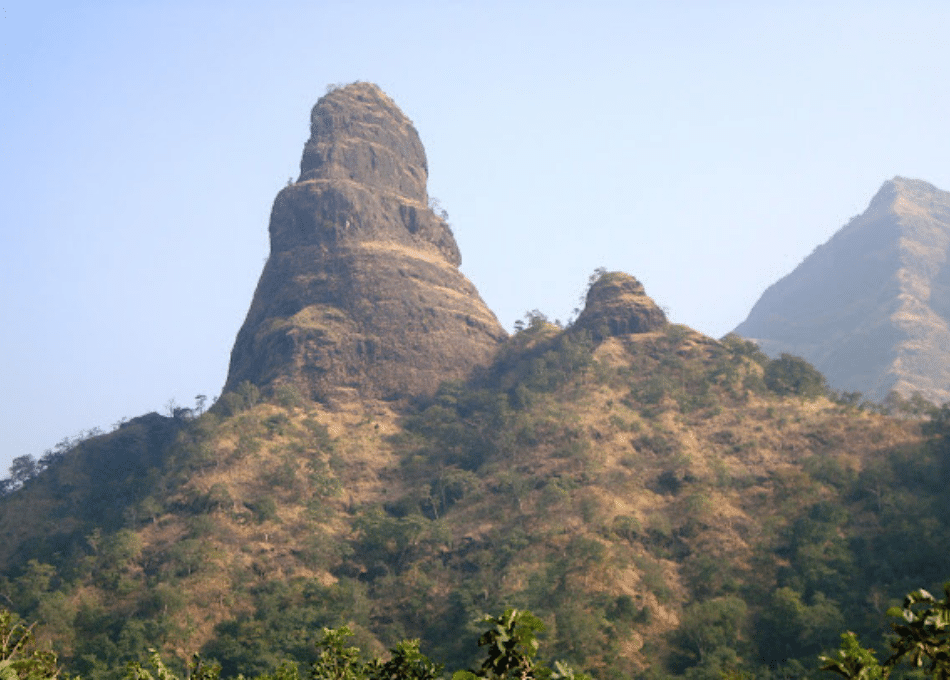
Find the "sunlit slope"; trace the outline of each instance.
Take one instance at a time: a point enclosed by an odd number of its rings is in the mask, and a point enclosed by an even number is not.
[[[603,677],[638,673],[651,666],[675,673],[722,663],[723,654],[750,668],[809,657],[835,641],[842,621],[880,620],[879,611],[911,585],[943,578],[933,560],[921,559],[948,538],[946,520],[930,514],[945,491],[930,486],[936,458],[923,447],[918,425],[856,410],[821,397],[779,396],[765,388],[762,355],[737,338],[722,343],[664,321],[646,332],[614,334],[608,329],[598,341],[582,326],[563,331],[537,318],[505,344],[493,367],[472,381],[446,384],[432,400],[396,411],[387,403],[369,401],[329,410],[287,390],[265,400],[251,384],[222,398],[212,412],[178,424],[178,437],[144,475],[135,495],[121,509],[122,522],[101,529],[72,499],[95,493],[52,467],[3,500],[0,530],[18,544],[7,553],[5,590],[25,615],[49,620],[48,630],[68,649],[70,667],[92,676],[155,644],[183,657],[197,648],[224,662],[226,671],[254,673],[285,657],[310,660],[322,626],[350,623],[362,643],[378,649],[402,637],[420,637],[435,657],[467,661],[476,651],[460,645],[473,618],[509,605],[527,607],[543,618],[555,653]],[[68,507],[76,514],[69,534],[44,545],[51,526],[22,520]],[[889,542],[910,523],[924,528],[913,546],[892,550]],[[74,467],[95,454],[108,439],[88,441],[70,455]],[[721,631],[713,641],[695,635],[707,625]],[[820,610],[826,617],[819,626],[808,617]],[[612,274],[602,284],[625,288]]]
[[[906,397],[917,391],[935,404],[950,400],[950,267],[947,262],[950,251],[950,194],[922,181],[897,177],[884,184],[863,214],[857,216],[811,254],[794,271],[767,289],[735,333],[756,341],[771,357],[784,352],[805,357],[827,376],[831,384],[840,390],[864,392],[865,397],[880,401],[893,389]]]

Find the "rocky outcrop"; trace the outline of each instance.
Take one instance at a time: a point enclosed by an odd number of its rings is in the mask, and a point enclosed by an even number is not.
[[[619,272],[610,272],[602,275],[591,285],[587,293],[585,307],[574,323],[574,328],[586,330],[598,341],[607,337],[649,332],[665,327],[668,322],[664,313],[646,293],[642,284],[633,276]]]
[[[265,388],[289,383],[311,398],[398,398],[432,393],[442,380],[465,377],[474,367],[487,363],[506,334],[473,285],[457,270],[462,259],[448,224],[429,207],[426,186],[428,170],[424,149],[412,123],[376,85],[358,82],[330,92],[317,103],[311,114],[311,135],[304,149],[299,180],[277,194],[269,223],[271,250],[247,317],[234,345],[225,392],[246,380]]]
[[[880,401],[893,389],[906,397],[916,391],[938,404],[950,397],[950,194],[923,181],[897,177],[884,183],[864,213],[854,218],[788,275],[767,289],[735,333],[756,341],[765,352],[773,357],[785,352],[804,357],[818,368],[836,389],[862,392],[867,397]]]

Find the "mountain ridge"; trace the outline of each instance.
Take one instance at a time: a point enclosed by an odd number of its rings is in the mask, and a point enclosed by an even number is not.
[[[513,335],[504,334],[457,268],[459,255],[447,223],[426,205],[424,151],[409,122],[375,85],[358,84],[332,91],[317,104],[299,179],[277,195],[270,224],[272,251],[237,341],[226,390],[210,410],[173,409],[168,418],[152,413],[58,453],[0,497],[0,596],[23,617],[44,622],[45,643],[55,643],[68,670],[90,680],[119,680],[151,648],[160,648],[182,671],[194,651],[222,664],[226,676],[252,676],[315,662],[321,629],[347,625],[361,648],[378,653],[403,638],[419,638],[434,657],[471,667],[473,619],[511,606],[537,613],[558,656],[600,678],[807,677],[818,652],[835,645],[844,626],[878,637],[880,613],[909,590],[944,579],[942,556],[949,541],[950,415],[937,411],[928,423],[890,418],[787,378],[818,375],[803,361],[771,361],[752,343],[733,335],[717,340],[670,321],[636,278],[620,272],[595,271],[577,322],[564,329],[536,313]]]
[[[950,194],[924,181],[897,177],[884,183],[866,209],[815,250],[789,274],[768,287],[745,319],[733,332],[754,340],[772,357],[784,352],[805,357],[827,376],[833,387],[848,391],[859,391],[872,400],[882,401],[892,389],[906,397],[916,391],[937,404],[950,399],[950,362],[945,348],[950,346],[950,273],[946,258],[950,248]]]

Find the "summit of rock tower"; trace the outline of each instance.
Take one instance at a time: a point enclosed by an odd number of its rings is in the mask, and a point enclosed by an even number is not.
[[[488,363],[507,334],[459,268],[460,253],[448,223],[430,208],[426,188],[428,172],[424,148],[412,123],[375,84],[357,83],[329,91],[313,108],[311,116],[311,135],[304,147],[300,178],[276,196],[269,225],[271,249],[247,316],[234,344],[225,392],[247,381],[267,390],[286,383],[313,399],[377,398],[396,399],[433,393],[442,380],[464,378],[476,367]]]

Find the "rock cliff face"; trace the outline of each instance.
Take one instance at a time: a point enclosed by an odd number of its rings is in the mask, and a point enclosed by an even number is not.
[[[607,337],[653,331],[666,326],[668,322],[664,313],[651,298],[646,295],[643,285],[633,276],[619,272],[611,272],[603,275],[591,285],[586,297],[585,308],[576,320],[574,327],[587,330],[599,341]]]
[[[378,398],[389,399],[432,393],[442,380],[464,377],[476,366],[487,363],[506,334],[473,285],[458,271],[461,255],[447,223],[429,208],[426,186],[428,169],[424,150],[413,124],[377,86],[358,82],[332,91],[318,102],[311,113],[311,135],[304,149],[299,180],[277,194],[269,224],[271,250],[248,314],[234,345],[225,392],[246,380],[266,389],[288,383],[314,399]]]
[[[950,397],[950,194],[922,181],[898,177],[884,183],[864,213],[854,218],[789,274],[766,290],[745,321],[734,330],[737,334],[755,340],[771,357],[786,352],[806,358],[825,374],[833,388],[860,392],[879,401],[892,389],[906,396],[916,391],[939,404]]]

